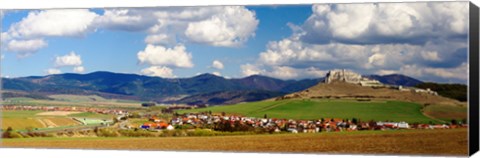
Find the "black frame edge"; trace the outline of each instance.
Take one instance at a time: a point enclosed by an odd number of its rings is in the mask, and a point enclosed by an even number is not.
[[[469,8],[469,86],[468,84],[469,90],[468,98],[469,106],[469,117],[468,121],[469,125],[469,131],[468,135],[469,143],[469,154],[470,156],[479,151],[479,117],[479,56],[479,8],[474,4],[470,1]]]

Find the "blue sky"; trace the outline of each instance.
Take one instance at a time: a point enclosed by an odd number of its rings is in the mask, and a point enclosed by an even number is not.
[[[39,10],[3,11],[2,30],[2,77],[14,77],[63,73],[88,73],[96,71],[107,71],[165,77],[190,77],[203,73],[212,73],[228,78],[237,78],[257,74],[283,79],[295,79],[323,77],[328,70],[346,68],[365,74],[404,74],[426,81],[467,83],[467,61],[468,3],[464,2],[426,3],[337,4],[278,6],[233,6],[154,8],[77,9],[69,10]]]

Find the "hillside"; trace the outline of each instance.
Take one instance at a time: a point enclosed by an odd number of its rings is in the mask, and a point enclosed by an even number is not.
[[[285,99],[291,99],[298,98],[296,99],[317,98],[325,98],[348,99],[356,99],[363,100],[367,99],[394,100],[410,102],[413,102],[425,105],[436,104],[461,106],[465,104],[455,100],[451,99],[440,96],[423,93],[418,93],[407,91],[400,91],[396,89],[392,88],[382,88],[364,87],[359,85],[353,84],[338,81],[328,84],[324,83],[320,83],[312,87],[300,92],[294,93],[277,98],[278,100]]]
[[[377,80],[384,84],[393,85],[398,85],[412,87],[417,85],[423,83],[423,82],[414,78],[398,74],[392,74],[388,75],[382,75],[384,76],[376,75],[368,75],[365,77]]]
[[[250,102],[254,101],[263,100],[283,95],[286,93],[269,91],[257,90],[247,90],[245,91],[222,91],[218,92],[206,93],[195,95],[189,96],[173,102],[178,103],[182,103],[190,105],[218,105],[222,104],[225,105],[238,103],[243,102]]]
[[[467,101],[467,88],[469,88],[465,85],[459,84],[445,84],[426,82],[428,83],[424,83],[416,85],[415,87],[427,89],[425,88],[429,88],[434,91],[438,92],[439,95],[446,97],[455,99],[461,101]]]
[[[326,118],[331,118],[350,119],[355,118],[365,121],[374,120],[381,121],[390,120],[395,121],[418,122],[427,123],[431,121],[435,122],[436,120],[428,118],[422,114],[420,110],[422,106],[418,104],[412,103],[393,101],[358,102],[353,100],[340,100],[318,99],[310,99],[306,100],[289,100],[252,102],[226,106],[219,106],[189,110],[183,110],[177,111],[178,113],[201,112],[211,111],[214,113],[220,113],[224,112],[230,114],[236,114],[246,116],[262,118],[265,115],[270,118],[289,119],[303,119],[308,120]]]
[[[215,105],[230,104],[248,101],[257,101],[267,99],[266,97],[276,97],[291,93],[302,91],[316,85],[325,79],[323,78],[295,80],[282,80],[265,76],[258,75],[254,75],[243,78],[228,79],[218,76],[210,74],[203,74],[188,78],[165,78],[144,76],[135,74],[112,73],[112,72],[100,71],[86,74],[75,74],[71,73],[42,76],[35,76],[15,78],[3,78],[3,88],[9,91],[3,93],[5,98],[16,97],[26,97],[40,99],[52,99],[47,96],[58,94],[91,95],[97,95],[105,98],[150,101],[166,103],[194,103]],[[387,75],[383,76],[373,75],[368,76],[376,79],[385,84],[390,84],[406,86],[422,82],[407,76],[399,75]]]
[[[238,90],[237,95],[245,95],[220,101],[207,101],[202,104],[214,103],[215,104],[234,103],[248,101],[254,101],[266,99],[265,97],[274,97],[293,92],[303,90],[318,83],[322,79],[288,80],[286,81],[268,77],[256,75],[237,79],[228,79],[210,74],[203,74],[189,78],[181,78],[171,79],[156,77],[151,77],[132,74],[126,74],[106,72],[95,72],[87,74],[63,74],[43,76],[37,76],[7,79],[3,79],[3,88],[7,90],[23,92],[24,93],[9,93],[5,95],[6,97],[25,96],[34,96],[38,98],[48,99],[47,95],[60,94],[91,95],[96,95],[108,98],[139,100],[144,100],[160,102],[175,102],[185,97],[196,98],[200,96],[210,96],[214,98],[223,96],[211,96],[215,94],[222,95]],[[185,103],[189,102],[187,98],[178,103]],[[251,94],[262,94],[257,96]],[[204,100],[208,98],[198,98]]]
[[[466,108],[466,103],[440,96],[434,92],[423,89],[407,88],[383,84],[377,80],[371,79],[347,70],[333,70],[326,74],[325,80],[305,90],[258,102],[243,103],[227,106],[220,106],[188,110],[181,110],[177,112],[181,113],[210,111],[218,113],[225,112],[231,114],[236,114],[255,117],[262,117],[266,115],[273,118],[300,119],[309,119],[332,118],[371,120],[382,121],[386,120],[395,121],[405,121],[410,123],[419,122],[425,123],[450,121],[452,119],[465,119],[467,115]]]

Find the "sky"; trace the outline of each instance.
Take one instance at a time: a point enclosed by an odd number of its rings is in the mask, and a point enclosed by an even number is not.
[[[39,76],[63,73],[88,73],[98,71],[106,71],[172,78],[182,78],[195,76],[204,73],[210,73],[227,78],[238,78],[254,75],[263,75],[286,80],[323,77],[330,69],[349,69],[362,74],[403,74],[425,81],[452,83],[466,83],[468,78],[468,2],[423,2],[419,3],[384,3],[248,6],[169,7],[139,8],[21,10],[1,10],[2,23],[1,38],[1,64],[3,77]]]

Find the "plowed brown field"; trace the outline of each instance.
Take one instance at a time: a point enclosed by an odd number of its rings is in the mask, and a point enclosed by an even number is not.
[[[70,148],[93,149],[114,149],[137,150],[171,150],[194,151],[225,151],[248,152],[278,152],[327,153],[374,154],[404,154],[427,155],[455,155],[466,156],[468,146],[467,129],[450,129],[446,130],[413,130],[391,131],[372,131],[327,133],[305,134],[284,134],[262,135],[232,136],[196,137],[178,137],[156,138],[45,138],[15,139],[4,139],[2,143],[2,147],[26,147],[49,148]]]

